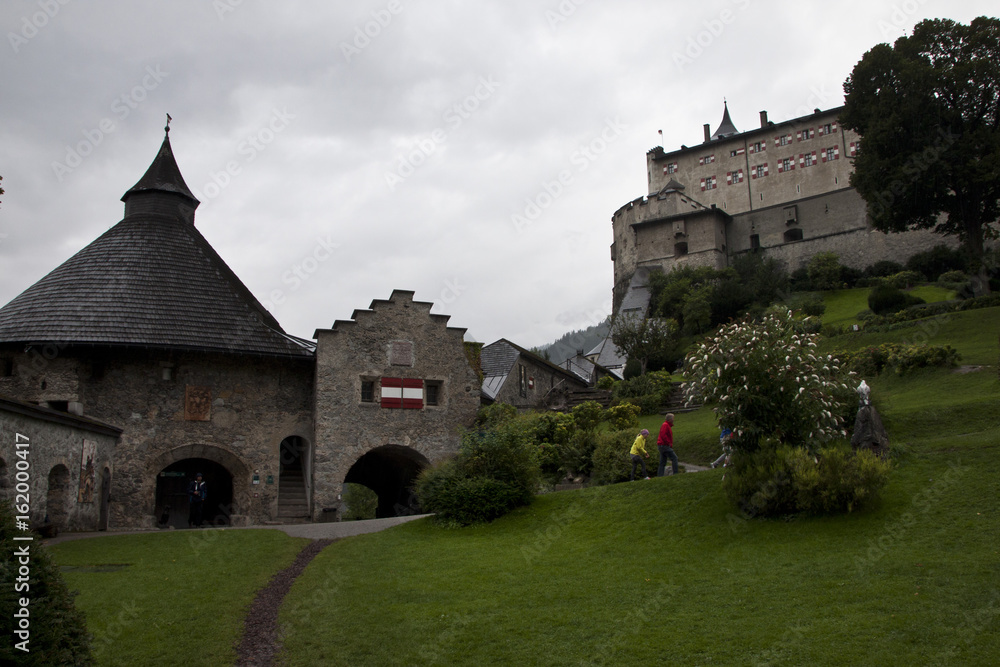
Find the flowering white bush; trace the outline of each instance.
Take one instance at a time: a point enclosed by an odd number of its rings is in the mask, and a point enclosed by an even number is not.
[[[762,438],[774,438],[785,444],[813,449],[823,442],[845,435],[842,413],[843,397],[850,395],[850,390],[843,378],[849,374],[841,372],[839,361],[831,355],[822,356],[815,353],[817,335],[805,333],[789,311],[769,313],[759,322],[740,322],[721,327],[715,336],[707,339],[687,356],[685,368],[686,381],[683,387],[688,403],[700,398],[708,403],[715,402],[719,423],[733,430],[736,435],[735,447],[747,451],[756,451]]]

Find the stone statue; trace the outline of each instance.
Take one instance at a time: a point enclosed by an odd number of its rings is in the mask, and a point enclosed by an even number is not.
[[[889,441],[888,436],[877,410],[871,403],[870,396],[870,388],[863,379],[856,390],[859,396],[859,407],[851,440],[852,447],[856,450],[861,449],[867,449],[883,458],[889,453]]]

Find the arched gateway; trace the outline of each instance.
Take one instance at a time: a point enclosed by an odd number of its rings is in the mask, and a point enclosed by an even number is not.
[[[208,491],[203,514],[203,525],[230,525],[234,514],[241,514],[241,494],[246,495],[247,468],[237,456],[219,447],[204,445],[189,445],[176,448],[157,458],[151,466],[156,479],[155,486],[154,516],[158,525],[162,527],[172,526],[178,528],[188,528],[189,506],[187,491],[188,486],[198,473],[202,473]]]
[[[371,489],[378,495],[379,501],[375,517],[381,518],[408,515],[418,513],[420,509],[412,487],[421,470],[428,466],[430,462],[421,454],[412,448],[396,445],[385,445],[369,451],[355,462],[348,472],[344,482],[360,484]]]

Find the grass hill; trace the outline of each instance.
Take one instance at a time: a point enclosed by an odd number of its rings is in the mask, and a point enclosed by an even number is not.
[[[993,665],[1000,657],[1000,387],[997,376],[1000,307],[950,314],[881,334],[849,334],[824,341],[824,349],[852,349],[877,342],[910,340],[923,331],[933,345],[954,345],[972,369],[925,369],[908,376],[867,378],[892,440],[897,466],[878,506],[843,516],[762,520],[741,516],[726,501],[720,489],[721,470],[546,495],[490,525],[450,531],[423,519],[382,533],[342,540],[323,551],[296,582],[281,611],[288,665],[634,664],[817,665]],[[155,662],[199,664],[198,654],[225,665],[251,591],[288,562],[298,543],[272,531],[227,531],[196,555],[188,532],[67,542],[51,549],[58,563],[92,568],[103,563],[133,563],[115,572],[74,571],[66,574],[99,644],[129,658],[101,664],[146,664]],[[681,459],[704,463],[717,455],[717,431],[709,409],[678,415],[675,433]]]

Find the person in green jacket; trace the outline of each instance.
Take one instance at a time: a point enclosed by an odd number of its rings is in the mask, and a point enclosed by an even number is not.
[[[635,481],[635,473],[637,465],[642,465],[642,474],[645,479],[649,479],[643,458],[648,458],[649,455],[645,447],[646,438],[649,434],[649,430],[643,429],[636,438],[631,448],[630,453],[632,464],[630,476],[631,481]]]

